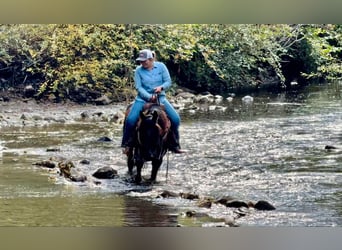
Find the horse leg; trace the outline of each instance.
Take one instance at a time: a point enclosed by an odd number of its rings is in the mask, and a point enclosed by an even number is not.
[[[136,184],[140,184],[142,179],[141,175],[141,171],[144,164],[144,162],[143,161],[139,161],[137,162],[136,163],[136,169],[137,171],[135,179]]]
[[[162,163],[162,160],[158,160],[160,159],[156,160],[153,160],[152,163],[152,170],[150,180],[152,182],[156,181],[157,174],[160,167]]]
[[[133,149],[130,149],[129,153],[128,151],[127,159],[128,173],[131,175],[133,175],[134,160]]]

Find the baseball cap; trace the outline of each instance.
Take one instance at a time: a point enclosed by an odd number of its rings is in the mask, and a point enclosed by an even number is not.
[[[146,61],[148,59],[153,58],[153,54],[151,50],[147,49],[143,49],[145,50],[141,50],[139,53],[139,57],[135,60],[138,61]]]

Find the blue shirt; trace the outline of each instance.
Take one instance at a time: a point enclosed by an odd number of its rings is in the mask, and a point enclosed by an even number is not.
[[[165,96],[165,92],[171,85],[171,78],[168,70],[164,63],[160,62],[154,62],[154,67],[150,70],[143,68],[141,65],[136,68],[135,75],[135,87],[138,92],[137,100],[142,100],[146,101],[150,100],[154,92],[154,88],[161,86],[164,90],[158,95]]]

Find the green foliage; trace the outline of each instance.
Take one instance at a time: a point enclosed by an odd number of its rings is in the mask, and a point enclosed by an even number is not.
[[[328,79],[341,79],[342,72],[341,65],[342,52],[341,25],[259,25],[245,24],[235,25],[213,24],[153,24],[147,25],[125,24],[73,25],[69,24],[47,25],[43,24],[39,25],[19,24],[21,25],[0,25],[0,87],[20,89],[25,85],[31,84],[37,91],[37,98],[47,98],[57,101],[68,99],[76,101],[91,101],[105,94],[116,101],[134,96],[134,82],[133,76],[136,65],[135,58],[140,49],[149,48],[156,52],[157,59],[166,63],[175,82],[198,91],[208,90],[214,93],[222,93],[232,90],[247,88],[255,88],[266,82],[274,82],[279,86],[285,86],[286,81],[291,80],[291,71],[296,70],[301,77],[309,79],[319,78]],[[296,69],[287,66],[292,64],[301,66]]]
[[[311,64],[314,65],[315,70],[302,74],[308,78],[320,78],[332,80],[338,79],[342,79],[342,68],[341,64],[342,54],[342,48],[341,25],[306,25],[303,29],[305,33],[306,45],[310,52],[310,56],[309,56]]]
[[[256,25],[199,25],[194,29],[198,39],[197,45],[198,51],[205,60],[201,71],[206,72],[206,67],[209,67],[215,77],[211,80],[204,77],[202,84],[206,84],[217,85],[212,80],[221,81],[220,89],[239,88],[249,86],[254,86],[258,84],[258,76],[268,67],[272,69],[277,75],[281,84],[285,80],[280,69],[279,50],[280,52],[279,44],[273,41],[277,38],[275,32],[270,32],[270,28]],[[207,77],[211,75],[206,73]],[[211,87],[207,85],[205,88]]]

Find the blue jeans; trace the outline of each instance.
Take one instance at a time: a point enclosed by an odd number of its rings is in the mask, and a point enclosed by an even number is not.
[[[129,147],[133,146],[132,143],[132,136],[135,131],[136,125],[138,120],[140,116],[140,112],[141,112],[146,102],[140,99],[136,99],[131,108],[130,112],[126,118],[125,122],[124,127],[122,142],[121,146],[124,147],[129,146]],[[178,131],[180,123],[180,117],[176,110],[174,108],[169,102],[166,98],[165,96],[160,96],[159,99],[160,104],[164,105],[165,111],[169,118],[171,123],[171,132],[172,130],[174,136],[178,144],[179,136],[179,131]]]

